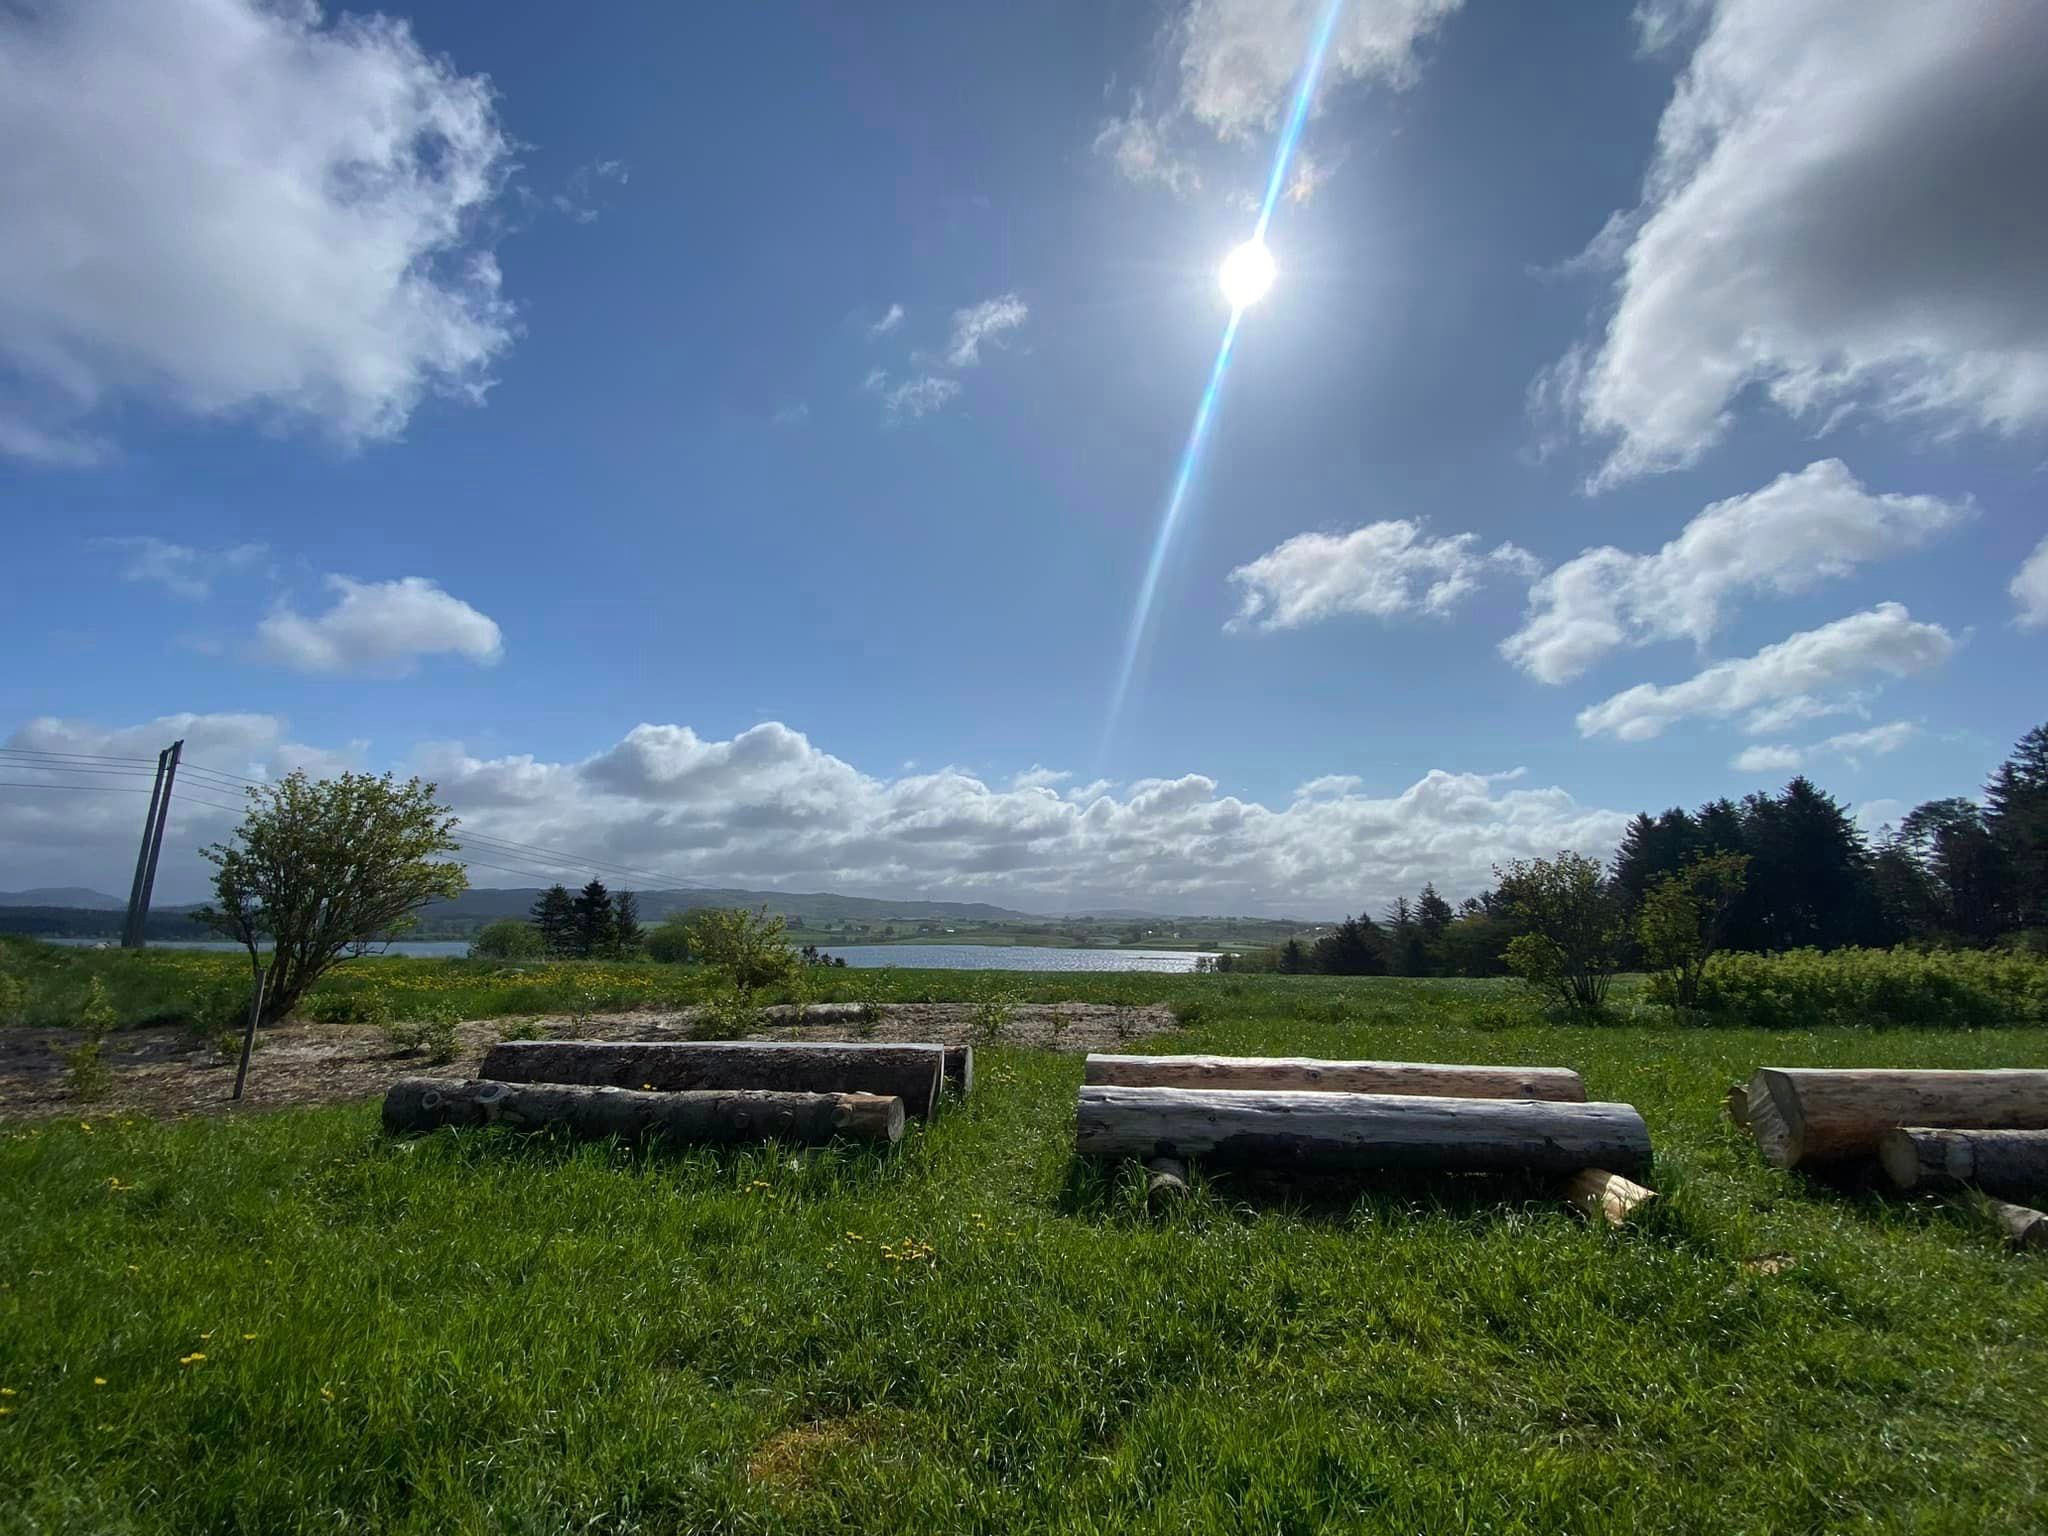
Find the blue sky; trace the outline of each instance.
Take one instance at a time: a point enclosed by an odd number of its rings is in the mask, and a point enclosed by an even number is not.
[[[1110,718],[1136,595],[1228,312],[1216,268],[1250,230],[1321,5],[1262,0],[1007,6],[595,7],[585,16],[433,4],[362,21],[243,0],[81,0],[0,18],[0,202],[0,498],[10,533],[0,725],[20,783],[64,783],[27,753],[146,758],[175,734],[205,767],[261,779],[299,764],[430,772],[477,832],[671,879],[1181,910],[1350,911],[1431,879],[1464,895],[1503,857],[1610,845],[1628,812],[1774,786],[1799,767],[1875,823],[1924,797],[1970,792],[2039,711],[2048,604],[2048,206],[2034,168],[2048,145],[2048,9],[1827,0],[1534,7],[1372,0],[1344,5],[1267,238],[1280,276],[1244,320],[1123,707]],[[123,883],[140,807],[117,772],[103,790],[0,789],[0,886]],[[197,800],[174,818],[163,889],[197,894],[196,848],[230,820]],[[537,855],[481,885],[557,872]]]

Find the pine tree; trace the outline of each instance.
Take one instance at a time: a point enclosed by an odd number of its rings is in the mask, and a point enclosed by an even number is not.
[[[544,953],[551,958],[558,958],[574,952],[576,916],[572,898],[564,886],[556,884],[541,894],[531,909],[531,919],[540,932]]]
[[[1987,829],[1996,841],[2012,874],[2012,920],[2022,928],[2048,927],[2048,723],[2034,728],[2022,737],[1986,787]]]
[[[637,914],[637,894],[630,890],[621,890],[614,897],[615,941],[618,952],[625,955],[637,953],[642,946],[644,936]]]
[[[617,921],[611,895],[601,881],[593,878],[573,900],[574,925],[573,940],[575,952],[585,958],[612,956],[617,952]]]
[[[1776,799],[1753,794],[1745,800],[1747,840],[1751,842],[1750,885],[1761,888],[1763,932],[1759,948],[1779,950],[1810,946],[1826,949],[1870,942],[1878,936],[1875,895],[1866,840],[1842,806],[1803,776],[1797,776]],[[1731,939],[1741,931],[1731,922]]]
[[[1939,928],[1968,943],[1988,944],[2013,923],[2016,905],[2016,883],[2009,851],[1991,832],[1986,816],[1974,801],[1958,797],[1922,803],[1901,820],[1897,841],[1912,853],[1933,883]]]

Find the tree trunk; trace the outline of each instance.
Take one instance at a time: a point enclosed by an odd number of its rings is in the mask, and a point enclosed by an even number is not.
[[[1084,1156],[1196,1159],[1220,1166],[1449,1171],[1522,1171],[1562,1176],[1593,1165],[1633,1173],[1646,1172],[1652,1155],[1648,1131],[1631,1105],[1346,1093],[1083,1086],[1078,1102],[1076,1146]]]
[[[864,1093],[898,1097],[911,1117],[928,1118],[934,1110],[943,1077],[945,1049],[935,1044],[720,1041],[716,1042],[611,1042],[538,1040],[502,1042],[488,1052],[479,1070],[482,1077],[504,1081],[599,1085],[660,1090],[741,1089],[821,1093]]]
[[[1085,1060],[1084,1083],[1096,1086],[1267,1090],[1305,1092],[1317,1091],[1570,1102],[1585,1102],[1586,1094],[1579,1073],[1566,1069],[1359,1061],[1327,1061],[1302,1058],[1188,1055],[1158,1056],[1091,1053]]]
[[[1586,1168],[1571,1176],[1565,1187],[1563,1200],[1591,1220],[1600,1219],[1615,1227],[1623,1226],[1635,1208],[1655,1197],[1655,1191],[1622,1176],[1601,1168]]]
[[[438,1127],[504,1124],[534,1131],[558,1124],[580,1139],[620,1138],[632,1142],[656,1136],[679,1142],[737,1143],[776,1140],[810,1146],[838,1137],[894,1143],[902,1136],[906,1115],[900,1098],[856,1093],[814,1093],[741,1090],[648,1092],[615,1088],[408,1077],[392,1085],[383,1107],[383,1126],[393,1133],[429,1131]]]
[[[2048,1130],[1969,1130],[1942,1128],[1900,1128],[1884,1134],[1878,1152],[1888,1175],[1900,1189],[1946,1191],[1969,1185],[1997,1194],[2021,1194],[2048,1189]]]
[[[2015,1069],[1972,1071],[1860,1069],[1764,1069],[1754,1075],[1746,1093],[1749,1126],[1766,1160],[1781,1168],[1821,1166],[1875,1156],[1885,1132],[1904,1126],[1938,1126],[1971,1129],[2048,1129],[2048,1071]]]

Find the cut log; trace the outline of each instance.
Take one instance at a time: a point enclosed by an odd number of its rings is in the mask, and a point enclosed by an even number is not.
[[[968,1044],[944,1047],[944,1080],[961,1097],[967,1097],[972,1091],[974,1073],[974,1058],[973,1047]]]
[[[1622,1176],[1601,1168],[1586,1168],[1573,1175],[1565,1186],[1564,1201],[1591,1220],[1603,1220],[1611,1226],[1621,1227],[1638,1206],[1655,1198],[1655,1191]]]
[[[1157,1207],[1185,1194],[1188,1188],[1188,1172],[1186,1163],[1176,1158],[1160,1157],[1149,1160],[1147,1165],[1148,1173],[1147,1196],[1148,1204]]]
[[[1781,1168],[1822,1166],[1875,1156],[1885,1132],[1904,1126],[1939,1126],[1969,1129],[2048,1129],[2048,1071],[2015,1069],[1972,1071],[1860,1069],[1763,1069],[1751,1079],[1746,1094],[1749,1127],[1766,1159]]]
[[[1103,1086],[1085,1085],[1078,1096],[1076,1146],[1083,1156],[1192,1159],[1220,1166],[1366,1170],[1521,1171],[1562,1176],[1592,1166],[1642,1174],[1650,1164],[1651,1144],[1643,1119],[1630,1105],[1605,1103],[1565,1103],[1407,1095]]]
[[[1729,1116],[1736,1126],[1746,1128],[1749,1122],[1747,1095],[1746,1087],[1741,1082],[1730,1086],[1724,1102]]]
[[[680,1142],[736,1143],[775,1140],[811,1146],[839,1137],[894,1143],[900,1139],[906,1119],[901,1098],[855,1093],[813,1093],[746,1090],[648,1091],[541,1083],[411,1078],[395,1082],[385,1098],[382,1123],[392,1133],[423,1132],[446,1126],[508,1125],[535,1131],[558,1125],[580,1139],[620,1138],[632,1142],[658,1136]]]
[[[1578,1072],[1561,1068],[1322,1060],[1289,1057],[1159,1056],[1091,1053],[1085,1060],[1084,1084],[1099,1086],[1286,1091],[1318,1091],[1569,1102],[1584,1102],[1587,1096]]]
[[[1975,1130],[1910,1127],[1887,1132],[1880,1142],[1879,1156],[1888,1175],[1899,1189],[1946,1191],[1971,1185],[1994,1194],[2021,1194],[2048,1189],[2048,1130]]]
[[[741,1089],[815,1093],[863,1093],[899,1097],[911,1117],[928,1118],[934,1111],[944,1071],[946,1049],[936,1044],[789,1042],[618,1042],[538,1040],[501,1042],[487,1053],[479,1070],[483,1078],[509,1082],[539,1082],[663,1090]]]
[[[2037,1209],[1988,1197],[1985,1203],[1989,1216],[2001,1231],[2010,1247],[2025,1250],[2048,1248],[2048,1214]]]

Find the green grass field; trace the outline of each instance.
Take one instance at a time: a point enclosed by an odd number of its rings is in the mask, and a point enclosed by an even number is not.
[[[1595,1096],[1633,1100],[1656,1136],[1659,1198],[1628,1231],[1589,1230],[1536,1186],[1482,1179],[1277,1191],[1219,1179],[1162,1220],[1148,1217],[1132,1170],[1076,1167],[1068,1154],[1078,1059],[1015,1049],[986,1051],[976,1096],[895,1149],[653,1153],[482,1134],[387,1140],[370,1105],[166,1124],[72,1120],[0,1131],[0,1528],[12,1531],[1475,1531],[2036,1531],[2048,1527],[2048,1262],[2009,1254],[1952,1208],[1839,1192],[1766,1169],[1718,1110],[1725,1084],[1762,1062],[1965,1066],[2048,1064],[2048,1030],[1775,1032],[1517,1024],[1489,984],[1203,978],[1201,1024],[1149,1047],[1575,1065]],[[925,987],[973,988],[985,978],[928,975]]]

